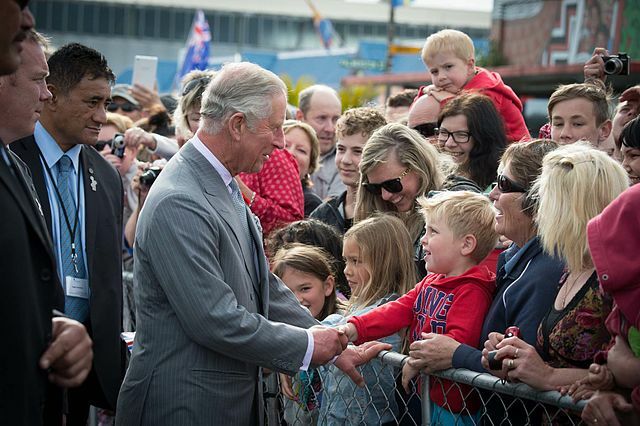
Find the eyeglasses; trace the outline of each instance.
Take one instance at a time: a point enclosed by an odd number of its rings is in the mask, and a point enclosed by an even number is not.
[[[181,96],[185,96],[197,88],[202,88],[206,87],[209,83],[210,81],[210,77],[208,76],[204,76],[206,77],[202,77],[194,79],[188,82],[184,87]]]
[[[420,133],[423,137],[428,138],[430,138],[436,136],[437,127],[437,123],[425,123],[414,126],[413,129]]]
[[[363,182],[362,185],[366,190],[372,194],[376,195],[380,195],[382,193],[382,189],[384,189],[388,192],[393,193],[398,193],[403,190],[403,186],[401,180],[409,173],[410,169],[406,169],[399,177],[392,179],[380,183],[372,184],[374,183]]]
[[[112,140],[98,140],[94,146],[97,151],[102,151],[105,147],[107,145],[111,146]]]
[[[137,106],[129,102],[123,102],[125,103],[117,102],[111,102],[107,107],[107,111],[110,112],[115,112],[119,109],[120,109],[124,112],[132,112],[139,109]]]
[[[527,189],[511,180],[504,175],[501,174],[497,176],[497,183],[496,185],[501,193],[522,193],[527,192]]]
[[[446,143],[449,138],[451,137],[455,143],[460,144],[466,143],[469,141],[471,134],[467,131],[460,131],[450,132],[444,128],[434,129],[437,133],[438,141],[442,143]]]

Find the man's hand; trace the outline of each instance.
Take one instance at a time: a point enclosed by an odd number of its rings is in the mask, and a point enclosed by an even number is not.
[[[419,374],[420,370],[421,369],[411,366],[410,362],[406,362],[403,366],[402,371],[402,385],[404,389],[407,394],[411,394],[413,392],[410,388],[410,384],[411,380]]]
[[[362,387],[365,385],[364,379],[355,367],[366,363],[378,355],[379,352],[383,350],[391,350],[392,345],[375,341],[371,341],[358,346],[349,346],[336,360],[334,365],[345,373],[357,386]]]
[[[134,127],[127,130],[124,134],[124,140],[127,147],[132,147],[136,149],[141,145],[145,146],[152,150],[156,150],[156,142],[152,134],[138,127]]]
[[[330,361],[336,356],[341,354],[348,344],[347,336],[343,332],[333,328],[329,328],[322,326],[314,326],[309,329],[313,336],[314,342],[314,349],[311,361],[312,366],[322,365]]]
[[[40,359],[40,367],[45,370],[50,368],[49,380],[56,385],[63,387],[76,387],[83,383],[91,369],[93,357],[92,342],[84,326],[78,322],[69,318],[57,317],[52,319],[52,340],[49,346]]]

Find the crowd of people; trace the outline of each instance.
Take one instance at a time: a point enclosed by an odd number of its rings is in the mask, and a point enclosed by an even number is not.
[[[0,31],[0,216],[3,277],[2,330],[12,347],[0,354],[0,424],[86,425],[91,405],[98,408],[101,424],[136,425],[260,424],[263,419],[263,376],[277,373],[282,389],[281,413],[285,424],[396,424],[399,408],[421,384],[420,373],[460,367],[588,400],[581,418],[588,424],[627,424],[640,418],[640,271],[632,256],[640,244],[640,86],[626,89],[613,110],[600,47],[584,67],[585,82],[559,86],[548,102],[549,121],[533,140],[524,122],[520,99],[498,74],[476,66],[472,39],[458,30],[443,30],[428,36],[421,54],[432,84],[389,97],[384,107],[360,106],[344,109],[336,90],[318,83],[300,92],[297,108],[287,104],[287,89],[278,76],[252,63],[228,63],[219,70],[193,71],[184,78],[177,97],[161,96],[146,87],[119,84],[102,53],[75,42],[49,53],[49,41],[36,31],[25,1],[1,0],[0,11],[7,22]],[[432,424],[500,423],[518,417],[523,407],[505,410],[505,404],[482,404],[466,387],[446,381],[429,389]],[[374,358],[384,348],[409,355],[401,373]],[[131,354],[120,334],[136,332]],[[133,272],[134,282],[122,282],[123,271]]]

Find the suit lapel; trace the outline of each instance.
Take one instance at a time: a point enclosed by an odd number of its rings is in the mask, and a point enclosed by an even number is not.
[[[10,192],[25,215],[38,236],[53,258],[52,243],[51,238],[47,231],[46,225],[41,214],[42,202],[38,201],[34,188],[29,185],[30,179],[26,176],[22,166],[18,165],[16,159],[12,157],[14,154],[7,150],[10,160],[14,165],[13,169],[16,175],[14,175],[9,167],[2,158],[0,161],[0,180],[4,182]]]
[[[82,175],[84,190],[84,205],[85,251],[87,258],[88,275],[91,279],[91,274],[94,256],[94,249],[96,245],[97,224],[99,223],[99,217],[100,211],[99,206],[100,198],[98,193],[101,189],[95,178],[95,167],[91,156],[87,154],[87,150],[92,148],[87,146],[83,146],[80,153],[80,166],[79,170],[82,170]],[[94,192],[93,188],[97,189]]]
[[[191,144],[187,144],[182,149],[184,158],[196,163],[194,173],[202,183],[206,197],[213,208],[217,210],[223,220],[231,230],[240,247],[246,271],[250,274],[252,283],[257,294],[260,294],[260,289],[253,262],[254,257],[252,248],[249,247],[247,238],[241,234],[241,225],[237,217],[231,196],[220,176],[204,156]]]

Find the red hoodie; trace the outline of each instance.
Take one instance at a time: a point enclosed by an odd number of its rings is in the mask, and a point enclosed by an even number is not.
[[[495,288],[495,275],[484,266],[479,265],[471,268],[462,275],[448,278],[440,274],[431,274],[427,276],[410,291],[398,299],[383,305],[361,316],[352,317],[347,321],[354,324],[358,333],[357,344],[388,336],[405,327],[410,326],[410,341],[421,340],[421,332],[443,334],[459,342],[475,347],[479,346],[481,330],[485,316],[490,306]],[[430,390],[431,401],[454,412],[460,412],[464,405],[462,395],[470,394],[470,388],[461,385],[459,390],[451,381],[442,380],[442,386],[434,384],[432,378]],[[473,412],[479,409],[479,400],[467,397],[466,406]]]
[[[504,121],[508,142],[526,140],[530,139],[530,135],[525,123],[522,113],[523,106],[520,100],[513,90],[503,82],[499,73],[489,71],[481,67],[476,67],[476,75],[468,81],[462,90],[478,92],[490,98]],[[424,86],[420,88],[416,99],[424,94]],[[452,98],[448,98],[441,101],[441,107]]]
[[[630,324],[640,329],[640,262],[637,257],[640,246],[640,183],[625,191],[618,197],[599,214],[590,221],[587,228],[587,233],[590,251],[603,290],[612,296],[617,306]]]

